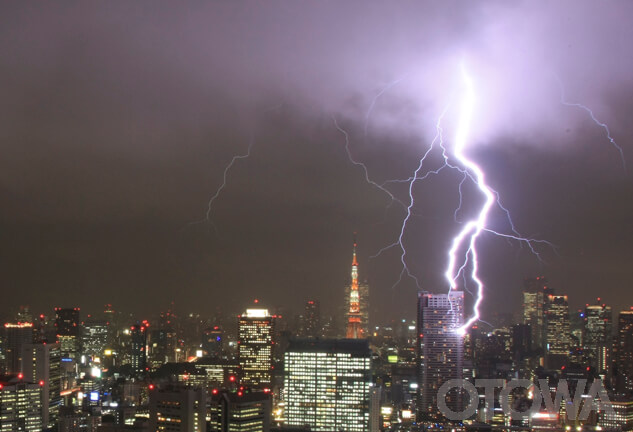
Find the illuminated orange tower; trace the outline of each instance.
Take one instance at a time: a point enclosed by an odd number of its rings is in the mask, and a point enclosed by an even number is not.
[[[352,266],[351,277],[351,281],[348,318],[346,334],[346,338],[355,339],[364,338],[364,333],[361,326],[360,299],[358,277],[358,264],[356,254],[356,249],[357,245],[356,240],[356,236],[354,236],[354,242]]]

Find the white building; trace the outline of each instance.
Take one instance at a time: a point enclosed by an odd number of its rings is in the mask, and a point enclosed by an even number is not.
[[[39,432],[43,429],[42,406],[42,387],[39,383],[35,384],[22,381],[22,376],[16,377],[5,377],[0,383],[0,432],[14,432],[18,431],[35,432]]]
[[[300,427],[308,425],[314,431],[367,431],[369,426],[369,399],[371,383],[371,354],[367,340],[360,339],[320,340],[311,339],[292,341],[285,355],[285,425]]]

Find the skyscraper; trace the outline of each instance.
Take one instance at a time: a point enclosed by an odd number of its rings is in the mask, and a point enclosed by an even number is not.
[[[633,309],[621,311],[618,318],[618,330],[614,347],[615,353],[616,377],[616,387],[619,392],[633,391]]]
[[[57,337],[60,346],[62,357],[74,358],[78,357],[81,336],[80,325],[80,308],[55,308],[56,317],[55,322]]]
[[[512,345],[513,359],[516,364],[520,364],[525,357],[531,353],[532,349],[531,343],[532,343],[531,331],[532,329],[530,325],[526,324],[516,324],[512,326]]]
[[[90,318],[83,323],[82,345],[82,353],[89,357],[102,357],[109,341],[109,325],[107,321]]]
[[[177,355],[177,351],[178,340],[176,330],[176,321],[177,317],[169,310],[166,312],[161,312],[157,325],[152,326],[151,333],[151,341],[152,347],[150,351],[151,356],[150,360],[152,368],[156,368],[165,363],[178,361]]]
[[[584,312],[583,333],[583,343],[585,355],[590,365],[596,369],[599,373],[608,373],[611,365],[612,337],[612,314],[611,307],[601,304],[587,305]]]
[[[329,340],[304,339],[292,341],[285,355],[285,425],[300,427],[308,425],[312,431],[334,431],[343,430],[353,432],[367,431],[369,426],[369,393],[371,386],[371,354],[367,340],[335,339]]]
[[[463,292],[454,290],[447,294],[431,294],[424,291],[418,292],[418,344],[417,357],[418,379],[418,398],[417,403],[418,419],[422,420],[439,418],[440,414],[437,405],[437,393],[442,384],[451,379],[461,379],[463,368],[463,335],[455,330],[463,325],[463,314],[464,296]],[[449,394],[447,400],[447,406],[455,412],[462,411],[462,399],[460,394]]]
[[[215,325],[204,329],[202,335],[202,340],[201,347],[204,352],[209,356],[219,358],[223,356],[224,350],[224,332],[219,326]]]
[[[133,371],[138,374],[146,372],[148,367],[147,358],[147,352],[148,342],[147,337],[149,325],[146,320],[144,322],[135,324],[131,328],[131,360]]]
[[[548,295],[547,299],[546,314],[546,345],[547,353],[551,355],[560,355],[567,356],[572,346],[568,299],[566,295]]]
[[[531,329],[532,341],[531,345],[533,349],[545,349],[545,319],[547,296],[553,294],[553,290],[549,288],[547,280],[541,276],[539,277],[526,279],[524,283],[523,300],[523,324],[529,325]]]
[[[303,316],[301,333],[303,337],[309,337],[313,338],[321,336],[321,330],[320,307],[318,300],[308,300],[306,303]]]
[[[34,432],[43,430],[42,411],[42,387],[37,383],[31,383],[15,376],[5,376],[0,378],[0,431],[21,431]]]
[[[245,313],[239,316],[238,329],[238,360],[240,367],[240,375],[242,384],[255,387],[260,386],[269,386],[272,379],[272,356],[274,325],[274,317],[270,315],[267,309],[247,309]]]
[[[62,399],[60,395],[61,385],[61,357],[59,344],[42,344],[27,344],[22,347],[22,368],[24,379],[31,382],[40,384],[42,388],[42,416],[44,427],[52,427],[57,420],[60,407],[62,404]]]
[[[272,408],[271,393],[261,392],[237,391],[238,392],[219,391],[215,388],[212,392],[209,405],[210,422],[208,423],[210,432],[269,432],[270,426]]]
[[[182,388],[174,387],[176,388],[159,389],[153,388],[149,393],[150,430],[155,431],[196,432],[201,432],[206,431],[206,393],[204,389],[190,387]]]
[[[367,283],[363,284],[359,282],[358,264],[356,253],[357,244],[354,238],[352,265],[351,272],[351,281],[348,287],[346,287],[346,338],[354,339],[367,337],[369,333],[369,324],[368,320],[369,314],[369,287]]]
[[[20,323],[5,323],[6,345],[6,372],[11,374],[14,373],[16,374],[22,372],[21,368],[22,354],[22,347],[33,342],[33,323],[18,322]]]

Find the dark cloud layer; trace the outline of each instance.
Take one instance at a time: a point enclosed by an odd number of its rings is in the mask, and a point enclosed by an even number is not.
[[[560,105],[561,79],[567,101],[586,103],[609,127],[631,167],[632,17],[633,7],[629,2],[478,2],[303,2],[201,2],[3,3],[0,7],[0,205],[0,275],[6,310],[27,302],[36,308],[75,304],[94,309],[106,302],[147,313],[174,301],[184,310],[208,311],[221,304],[238,309],[255,296],[270,304],[295,307],[314,296],[330,307],[340,300],[349,269],[351,232],[359,231],[362,273],[372,281],[374,315],[383,320],[409,310],[416,287],[410,280],[392,289],[399,272],[396,250],[370,261],[369,256],[395,239],[403,213],[385,194],[365,183],[363,172],[346,158],[344,136],[334,127],[333,115],[349,133],[351,150],[377,182],[409,176],[434,133],[435,120],[459,85],[459,64],[466,64],[477,86],[477,107],[473,155],[482,164],[522,233],[555,242],[557,253],[543,249],[544,264],[516,244],[487,236],[482,239],[484,276],[493,295],[486,309],[518,304],[522,277],[540,272],[550,277],[556,290],[568,293],[576,306],[598,294],[617,306],[632,303],[633,187],[615,149],[582,109]],[[411,268],[430,291],[443,291],[444,252],[457,227],[452,221],[460,178],[448,172],[416,187],[418,202],[406,241]],[[223,169],[235,154],[243,154],[253,139],[252,155],[236,164],[210,214],[214,224],[196,223],[205,217],[208,201],[222,181]],[[500,213],[494,215],[495,228],[507,229]],[[393,187],[398,197],[405,199],[405,189]]]

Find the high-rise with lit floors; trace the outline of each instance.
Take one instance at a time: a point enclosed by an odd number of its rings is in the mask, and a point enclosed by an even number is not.
[[[154,388],[149,391],[149,422],[151,431],[196,432],[202,432],[206,431],[206,414],[207,398],[205,390],[201,388],[183,387],[174,387],[162,389]]]
[[[22,368],[24,380],[39,384],[42,388],[42,420],[45,427],[52,427],[58,419],[59,410],[62,404],[62,397],[60,396],[61,386],[61,357],[59,344],[50,344],[41,343],[37,344],[27,344],[22,347]]]
[[[548,287],[547,281],[544,277],[540,276],[539,277],[526,279],[524,283],[523,298],[523,323],[530,326],[532,339],[531,343],[532,349],[545,349],[545,318],[547,299],[550,294],[553,294],[553,290]]]
[[[318,300],[308,300],[305,305],[304,312],[302,319],[302,323],[301,334],[304,337],[311,337],[313,338],[321,336],[321,325],[320,306]]]
[[[568,299],[566,295],[549,295],[547,299],[546,322],[546,348],[548,354],[561,355],[568,355],[572,345]]]
[[[16,376],[0,376],[0,431],[5,432],[15,432],[19,431],[34,432],[39,432],[43,430],[42,391],[42,386],[38,383],[33,383],[23,380],[22,375]]]
[[[358,262],[356,252],[357,244],[355,238],[354,240],[351,273],[351,281],[349,285],[346,289],[346,328],[345,337],[352,339],[364,338],[369,335],[369,331],[368,314],[369,316],[368,306],[369,288],[367,284],[361,284],[359,281]]]
[[[83,323],[82,342],[82,353],[91,358],[102,357],[109,341],[109,336],[110,324],[105,320],[100,320],[90,317]]]
[[[418,339],[417,348],[418,392],[417,399],[418,420],[438,419],[440,415],[437,404],[437,393],[442,384],[451,379],[461,379],[463,372],[464,343],[462,334],[455,330],[463,325],[464,319],[463,313],[464,299],[464,292],[452,290],[447,294],[433,294],[422,291],[418,293]],[[447,400],[447,406],[455,412],[462,411],[462,398],[460,394],[449,393]]]
[[[222,391],[212,390],[208,406],[209,421],[207,430],[211,432],[268,432],[270,429],[272,407],[271,392],[254,392],[238,390],[238,392]]]
[[[599,373],[608,373],[611,367],[612,335],[612,314],[611,307],[599,303],[600,298],[597,305],[587,305],[583,314],[583,343],[585,355],[590,365]]]
[[[238,360],[240,368],[240,373],[241,383],[248,386],[259,387],[263,387],[270,386],[272,377],[272,355],[274,328],[274,321],[275,317],[270,315],[267,309],[247,309],[245,313],[239,316],[238,329]]]
[[[339,339],[304,339],[291,341],[285,355],[284,369],[285,409],[286,426],[303,427],[307,425],[313,431],[343,431],[355,432],[367,431],[369,426],[369,400],[371,384],[371,354],[367,340]]]
[[[80,309],[75,307],[76,308],[55,308],[56,317],[55,322],[56,332],[61,351],[62,357],[77,358],[79,351],[79,347],[81,340],[80,313]]]
[[[618,318],[618,326],[615,344],[614,343],[615,357],[615,369],[616,389],[622,393],[633,391],[633,309],[621,311]]]
[[[149,323],[145,320],[142,322],[137,322],[135,325],[131,326],[131,363],[133,371],[138,374],[145,373],[148,369],[147,355],[148,345],[148,333]]]

